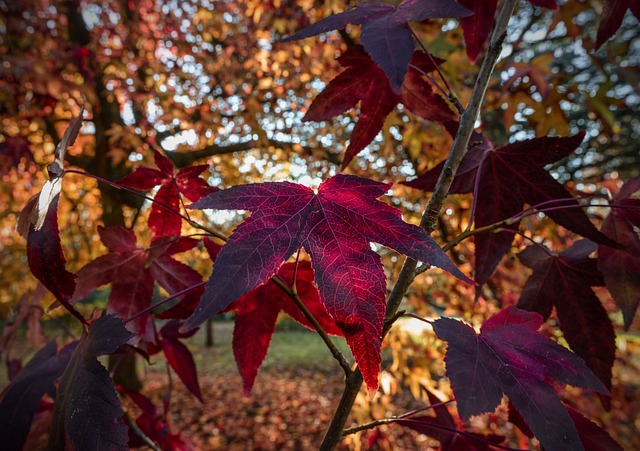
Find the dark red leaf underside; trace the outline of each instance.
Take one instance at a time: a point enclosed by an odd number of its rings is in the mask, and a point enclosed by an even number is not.
[[[612,199],[611,204],[620,208],[612,208],[610,213],[603,223],[602,231],[626,247],[622,249],[617,249],[602,245],[598,249],[598,267],[603,274],[606,285],[616,303],[622,311],[624,318],[625,329],[629,330],[640,301],[640,238],[637,231],[640,227],[640,199],[630,197],[640,190],[640,176],[628,181],[617,195]]]
[[[548,449],[582,450],[582,443],[570,417],[553,388],[547,383],[547,379],[608,394],[607,390],[599,379],[590,371],[578,356],[537,332],[542,323],[542,318],[539,314],[509,307],[486,321],[482,327],[479,335],[470,327],[459,321],[447,318],[437,319],[433,325],[436,336],[449,343],[445,362],[462,419],[466,421],[473,415],[494,411],[501,401],[503,393],[512,401],[543,446]]]
[[[351,136],[342,165],[343,170],[354,157],[370,144],[382,128],[386,117],[398,103],[402,103],[412,112],[430,121],[443,122],[455,120],[456,116],[442,96],[436,93],[430,83],[424,79],[421,72],[428,73],[436,69],[432,62],[424,53],[416,51],[413,55],[410,67],[399,94],[393,91],[385,74],[366,53],[360,45],[346,51],[338,60],[345,70],[332,80],[321,94],[317,96],[302,120],[309,121],[319,121],[328,120],[354,107],[360,102],[360,114]]]
[[[570,193],[547,172],[543,167],[570,155],[582,141],[584,133],[566,138],[553,138],[545,137],[528,140],[493,149],[487,140],[474,135],[470,142],[477,138],[478,145],[473,146],[466,154],[452,185],[451,193],[462,193],[473,192],[476,177],[480,171],[476,207],[475,227],[480,228],[509,218],[522,211],[525,204],[534,205],[547,202],[542,210],[560,206],[566,207],[545,213],[556,222],[571,231],[597,242],[616,246],[615,242],[597,230],[582,209],[577,207],[578,201],[552,202],[556,200],[571,198]],[[510,248],[513,237],[512,232],[481,233],[475,237],[476,254],[476,281],[481,284],[487,281],[504,255]],[[415,180],[403,184],[431,192],[444,165],[440,164]],[[518,222],[510,227],[517,228]]]
[[[619,28],[628,9],[630,9],[636,18],[640,20],[640,0],[606,0],[602,12],[596,42],[596,49],[603,45],[606,41],[614,35]]]
[[[0,405],[0,423],[4,431],[0,436],[0,449],[7,450],[18,450],[22,449],[27,438],[33,417],[44,394],[49,393],[55,397],[55,390],[54,381],[61,376],[78,342],[73,342],[58,351],[56,341],[52,340],[35,354],[27,364],[15,377],[6,389]]]
[[[558,255],[553,255],[538,246],[531,246],[519,254],[520,261],[534,271],[524,287],[518,304],[519,308],[540,313],[544,320],[548,319],[555,305],[561,329],[572,350],[582,358],[609,390],[611,388],[612,368],[615,358],[616,343],[613,326],[604,308],[591,287],[605,285],[602,275],[597,268],[597,260],[588,256],[597,249],[597,245],[587,240],[581,240]],[[604,403],[608,405],[608,398],[603,398]]]
[[[370,247],[371,242],[382,244],[410,257],[440,267],[469,282],[422,228],[403,222],[399,210],[377,200],[391,185],[351,176],[338,175],[323,182],[316,193],[308,187],[287,182],[240,185],[208,196],[191,207],[202,209],[239,209],[251,211],[252,215],[237,228],[220,252],[204,294],[196,311],[187,321],[187,327],[195,327],[213,315],[224,310],[234,301],[273,276],[282,263],[303,246],[310,255],[322,302],[343,332],[370,389],[376,389],[380,360],[380,341],[385,311],[386,280],[380,258]]]
[[[114,385],[106,369],[98,361],[96,357],[113,353],[134,335],[125,328],[123,321],[115,316],[106,315],[97,319],[83,335],[72,356],[61,378],[55,405],[54,415],[49,442],[49,450],[65,449],[68,439],[72,447],[79,450],[94,449],[128,450],[128,433],[122,417],[123,413]]]
[[[306,327],[313,330],[312,326],[288,295],[271,280],[252,290],[230,305],[228,310],[236,310],[237,313],[233,335],[233,346],[234,356],[239,370],[244,382],[243,386],[245,394],[248,395],[254,383],[258,370],[265,358],[274,331],[277,318],[280,311],[284,311],[295,320]],[[314,274],[309,261],[300,261],[297,266],[296,283],[296,288],[298,295],[312,314],[319,322],[325,332],[332,335],[343,335],[341,331],[322,305],[317,288],[313,284]],[[278,270],[278,276],[292,287],[296,263],[286,263]]]
[[[344,12],[330,16],[315,23],[299,32],[282,40],[286,42],[314,36],[329,31],[345,28],[347,24],[362,25],[361,40],[365,50],[385,73],[394,92],[399,93],[404,80],[414,48],[414,43],[408,22],[413,21],[420,21],[430,18],[464,17],[473,13],[452,0],[405,0],[396,7],[390,4],[381,2],[361,2],[354,7]]]

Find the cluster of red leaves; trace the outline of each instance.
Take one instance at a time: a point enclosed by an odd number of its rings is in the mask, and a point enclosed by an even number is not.
[[[181,209],[182,195],[194,202],[207,195],[218,190],[218,188],[210,186],[200,175],[208,169],[208,165],[189,166],[177,171],[170,159],[154,150],[154,159],[157,169],[142,167],[137,169],[120,180],[118,184],[140,190],[149,190],[155,187],[160,186],[154,197],[148,224],[152,237],[152,241],[169,236],[179,236],[181,231],[182,219],[178,213]]]
[[[212,194],[191,206],[200,209],[239,209],[251,211],[252,215],[237,228],[219,253],[212,273],[200,302],[193,315],[187,319],[187,328],[196,327],[210,317],[225,310],[234,300],[268,280],[286,260],[303,246],[312,259],[315,280],[323,305],[342,331],[370,390],[377,389],[380,364],[380,342],[385,314],[386,280],[379,254],[370,249],[370,242],[382,244],[417,260],[440,267],[469,282],[428,234],[422,228],[403,222],[400,211],[376,199],[387,192],[391,185],[351,176],[337,175],[324,181],[316,192],[305,186],[287,182],[240,185]]]
[[[206,165],[177,170],[167,157],[154,153],[157,169],[141,168],[121,180],[120,185],[147,191],[159,185],[149,217],[152,245],[138,248],[136,233],[119,228],[100,229],[100,236],[109,253],[89,263],[75,275],[67,271],[58,229],[57,208],[67,147],[73,143],[81,125],[82,113],[68,128],[49,168],[50,180],[28,204],[20,218],[20,228],[27,236],[28,259],[32,272],[85,327],[81,339],[59,350],[53,341],[15,375],[0,404],[0,417],[13,427],[2,439],[10,446],[21,447],[44,392],[53,393],[53,381],[59,377],[49,447],[125,449],[131,442],[115,386],[97,357],[114,354],[133,344],[146,348],[148,354],[161,352],[192,394],[203,400],[193,357],[182,341],[212,315],[230,310],[238,311],[233,346],[246,393],[250,390],[268,347],[278,313],[282,310],[307,327],[312,325],[293,303],[302,302],[329,334],[344,335],[369,389],[377,390],[387,282],[379,255],[371,249],[371,242],[387,246],[413,259],[444,269],[470,283],[423,229],[403,222],[400,211],[378,200],[391,185],[340,174],[325,180],[317,191],[289,182],[237,186],[220,191],[199,177]],[[549,381],[581,387],[608,396],[615,347],[613,329],[591,287],[606,284],[624,314],[627,328],[638,308],[639,203],[633,196],[640,188],[639,178],[628,182],[614,199],[613,211],[598,232],[574,198],[542,168],[570,154],[582,141],[583,133],[569,138],[540,138],[495,148],[478,133],[459,169],[450,192],[474,194],[476,228],[499,223],[517,229],[525,203],[542,210],[560,225],[599,244],[597,260],[589,257],[597,245],[585,239],[558,255],[532,247],[520,254],[521,261],[534,270],[518,304],[541,315],[511,306],[485,322],[478,334],[463,323],[443,317],[432,324],[437,336],[448,343],[447,368],[462,420],[494,410],[506,393],[521,416],[513,415],[513,422],[531,431],[549,449],[617,448],[607,435],[573,410],[565,408]],[[401,102],[413,113],[455,129],[455,115],[423,79],[437,64],[427,53],[415,53],[409,22],[441,17],[466,17],[472,12],[452,0],[405,0],[397,6],[370,1],[320,21],[286,40],[305,38],[352,24],[362,25],[362,46],[347,51],[339,61],[346,68],[312,104],[307,120],[326,120],[361,103],[362,117],[356,125],[343,167],[375,137],[388,113]],[[204,244],[216,265],[204,291],[199,273],[171,257],[194,247],[198,241],[181,236],[183,195],[198,209],[240,209],[252,212],[221,249],[206,239]],[[487,443],[499,443],[500,437],[469,434],[457,437],[458,423],[446,409],[437,408],[434,416],[409,417],[398,423],[436,437],[446,449],[485,449]],[[165,449],[189,449],[190,445],[168,427],[166,411],[161,415],[151,401],[139,393],[124,391],[141,412],[134,424]],[[511,232],[478,235],[476,241],[476,274],[480,284],[486,281],[511,245]],[[470,57],[475,60],[488,33],[496,1],[469,3],[479,15],[462,21]],[[628,8],[638,17],[638,1],[607,1],[597,41],[599,46],[615,32]],[[71,305],[106,283],[112,284],[106,315],[88,321]],[[568,343],[586,362],[537,331],[555,306]],[[156,315],[151,302],[157,281],[178,304]],[[442,164],[408,185],[432,191]],[[312,261],[280,266],[302,247]],[[276,287],[271,277],[291,282],[289,289]],[[530,0],[535,5],[556,7],[552,0]],[[158,331],[153,317],[171,320]]]
[[[346,69],[332,80],[311,105],[303,120],[308,121],[321,121],[328,120],[353,108],[360,102],[360,111],[359,118],[352,132],[342,165],[343,169],[371,142],[382,128],[387,115],[400,103],[413,113],[427,120],[442,123],[456,120],[456,114],[451,110],[446,102],[422,76],[436,70],[433,58],[429,58],[422,52],[416,51],[411,58],[409,68],[399,93],[393,90],[385,73],[369,56],[360,45],[344,52],[337,60]]]

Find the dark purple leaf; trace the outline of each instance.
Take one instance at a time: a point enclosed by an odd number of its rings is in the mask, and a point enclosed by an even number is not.
[[[472,136],[470,143],[479,142],[466,153],[452,186],[452,193],[474,192],[475,177],[480,177],[476,202],[476,214],[474,222],[476,228],[493,224],[509,218],[522,211],[525,204],[536,205],[545,202],[544,210],[559,206],[567,207],[545,212],[549,217],[562,226],[595,242],[616,246],[616,242],[597,230],[582,209],[576,208],[578,201],[552,202],[556,200],[571,198],[571,194],[544,169],[546,165],[557,161],[572,153],[583,140],[584,132],[568,138],[554,138],[544,137],[515,143],[494,149],[487,140],[477,135]],[[506,232],[490,233],[481,233],[475,237],[476,281],[481,284],[487,281],[504,255],[510,248],[514,234]],[[406,185],[427,191],[432,191],[442,168],[441,164]],[[518,222],[510,226],[517,229]]]
[[[615,358],[616,345],[613,326],[604,308],[591,287],[604,285],[602,274],[598,271],[596,259],[588,256],[598,248],[596,244],[588,240],[580,240],[558,255],[550,253],[539,246],[531,246],[519,254],[520,261],[534,271],[524,287],[518,304],[519,308],[541,314],[544,320],[548,319],[555,306],[561,329],[571,349],[585,360],[590,369],[597,375],[607,388],[611,389],[612,368]],[[607,405],[609,400],[603,400]]]
[[[363,2],[345,12],[330,16],[289,37],[283,39],[284,42],[311,37],[329,31],[343,28],[348,24],[362,25],[361,41],[365,49],[379,67],[383,69],[388,78],[394,92],[399,93],[404,80],[414,48],[413,38],[407,22],[412,21],[420,21],[430,18],[464,17],[473,13],[452,0],[405,0],[396,7],[387,3],[375,2]]]
[[[97,359],[98,356],[111,354],[133,337],[132,333],[127,330],[122,320],[114,316],[106,315],[94,320],[88,331],[84,333],[71,358],[62,376],[56,400],[53,420],[49,443],[49,450],[65,449],[68,437],[71,446],[78,450],[97,449],[127,450],[128,436],[127,429],[122,418],[123,414],[115,387],[107,371]]]
[[[35,355],[16,376],[7,388],[0,404],[0,422],[4,431],[0,436],[0,449],[7,450],[22,449],[27,438],[33,417],[42,398],[45,393],[52,393],[55,397],[55,390],[54,381],[61,376],[78,342],[73,342],[58,351],[56,341],[52,340],[44,347],[38,351]]]
[[[607,389],[578,356],[537,332],[542,323],[542,316],[510,306],[486,321],[482,327],[479,336],[472,328],[457,320],[446,318],[437,319],[433,324],[437,336],[448,343],[448,348],[445,363],[461,416],[465,421],[474,415],[494,411],[506,393],[543,446],[549,449],[582,450],[582,443],[570,417],[553,388],[547,383],[547,379],[608,394]]]

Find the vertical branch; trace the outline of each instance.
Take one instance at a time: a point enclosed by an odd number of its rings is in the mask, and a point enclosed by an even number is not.
[[[437,224],[437,220],[457,170],[468,148],[469,141],[474,128],[475,123],[479,116],[481,106],[487,89],[490,77],[494,70],[498,58],[502,50],[508,23],[518,0],[504,0],[491,37],[489,49],[480,69],[476,81],[468,107],[461,116],[460,125],[451,150],[428,205],[422,217],[420,225],[429,233],[433,232]],[[321,445],[320,450],[332,450],[341,442],[343,429],[363,380],[360,371],[356,370],[347,375],[342,397]],[[406,259],[396,282],[388,299],[386,313],[386,319],[392,318],[397,311],[404,295],[415,277],[417,262],[410,259]]]

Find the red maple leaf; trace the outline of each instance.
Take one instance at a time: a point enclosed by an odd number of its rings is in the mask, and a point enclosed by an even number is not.
[[[219,189],[207,184],[205,180],[198,176],[208,169],[208,165],[188,166],[177,171],[171,160],[154,150],[154,161],[159,169],[140,167],[117,182],[121,185],[141,190],[149,190],[159,185],[161,185],[153,199],[161,204],[153,203],[148,222],[153,241],[166,236],[180,236],[182,218],[177,214],[171,212],[180,212],[181,200],[181,193],[193,202]]]
[[[172,258],[172,255],[192,249],[198,241],[188,238],[166,239],[155,244],[148,249],[137,247],[135,233],[121,227],[99,228],[98,230],[103,242],[110,252],[92,261],[79,270],[76,289],[73,298],[74,302],[86,297],[98,287],[108,283],[112,284],[107,310],[115,313],[123,319],[127,319],[150,305],[156,281],[171,294],[184,290],[201,282],[200,274],[188,266]],[[148,341],[152,340],[153,336],[149,320],[150,316],[147,312],[130,322],[133,331]],[[199,298],[202,292],[202,287],[191,291],[179,298],[184,307],[184,315],[188,315]]]
[[[233,352],[239,370],[244,382],[244,393],[248,395],[254,383],[258,371],[267,353],[271,339],[275,331],[275,327],[279,312],[283,311],[299,323],[310,329],[314,328],[287,294],[272,281],[266,283],[252,290],[231,304],[227,310],[237,312],[233,336]],[[313,272],[310,261],[300,261],[297,265],[297,271],[295,283],[298,295],[323,328],[328,334],[342,336],[342,332],[322,305],[317,288],[313,284]],[[278,276],[288,283],[293,285],[293,277],[296,270],[296,263],[286,263],[278,270]]]
[[[640,239],[636,231],[640,226],[640,199],[630,197],[640,190],[640,177],[635,177],[624,184],[620,191],[611,201],[612,205],[621,207],[613,208],[603,224],[602,231],[624,246],[623,250],[601,245],[598,249],[598,267],[602,271],[606,285],[616,303],[623,312],[625,327],[628,330],[633,320],[637,308],[640,303]]]
[[[559,382],[592,390],[602,394],[610,393],[600,380],[591,372],[580,358],[565,348],[537,332],[543,321],[539,314],[510,307],[503,310],[485,322],[477,335],[472,327],[454,319],[442,318],[435,321],[432,326],[438,337],[448,343],[445,361],[447,371],[462,419],[466,421],[473,415],[494,411],[501,401],[503,394],[507,395],[522,415],[527,424],[546,449],[583,450],[581,440],[570,416],[552,387],[547,383],[547,379],[553,379]]]
[[[503,442],[506,437],[497,435],[488,435],[465,432],[463,426],[460,421],[456,421],[447,408],[435,395],[426,389],[429,401],[433,407],[434,416],[423,415],[419,416],[411,416],[400,419],[394,422],[403,426],[408,427],[428,436],[432,437],[439,441],[441,451],[490,451],[494,449],[491,445],[492,443],[499,444]]]
[[[553,254],[541,246],[531,246],[518,255],[521,262],[534,270],[525,285],[518,303],[519,308],[540,313],[546,321],[555,305],[561,329],[571,349],[585,360],[590,369],[597,375],[607,388],[611,388],[612,367],[615,359],[615,334],[607,313],[591,287],[604,285],[602,274],[598,271],[596,259],[588,256],[598,248],[596,244],[588,240],[580,240],[559,254]]]
[[[386,74],[393,90],[398,93],[404,81],[408,66],[414,51],[414,43],[411,31],[408,25],[408,21],[421,21],[431,18],[464,17],[473,13],[452,0],[405,0],[397,6],[388,3],[378,2],[363,2],[344,12],[327,17],[294,34],[281,40],[285,42],[311,37],[329,31],[345,28],[347,24],[362,25],[362,30],[360,38],[365,50]]]
[[[333,79],[311,105],[303,120],[308,121],[321,121],[328,120],[354,107],[360,101],[360,113],[356,124],[351,134],[350,143],[346,151],[342,166],[343,170],[351,160],[371,142],[382,128],[386,117],[398,103],[403,103],[408,110],[428,120],[442,123],[456,120],[456,115],[441,96],[435,93],[431,85],[423,77],[423,73],[429,73],[436,69],[430,59],[422,52],[416,51],[413,55],[410,67],[399,95],[393,91],[385,74],[365,52],[361,46],[355,46],[344,53],[337,59],[345,70]]]
[[[66,445],[73,449],[126,449],[128,439],[127,428],[123,420],[123,414],[115,387],[108,372],[97,359],[99,356],[112,354],[134,335],[126,329],[121,319],[111,315],[104,315],[93,322],[78,343],[62,376],[55,402],[55,407],[49,442],[49,449],[67,449]]]
[[[160,331],[159,347],[162,349],[169,364],[180,378],[187,388],[201,401],[203,401],[196,368],[195,362],[192,354],[189,350],[180,340],[194,335],[197,329],[184,333],[179,331],[181,324],[178,320],[172,320],[163,326]]]
[[[380,343],[385,311],[386,281],[380,256],[371,249],[370,242],[382,244],[410,257],[442,268],[467,281],[472,282],[459,271],[430,236],[422,228],[402,222],[400,211],[375,199],[386,193],[391,185],[351,176],[338,175],[324,181],[316,192],[305,186],[288,182],[239,185],[210,195],[194,204],[191,208],[206,209],[239,209],[251,211],[252,215],[238,226],[220,252],[202,298],[195,312],[187,321],[187,327],[195,327],[213,315],[224,310],[234,301],[273,276],[282,263],[302,247],[310,254],[322,302],[343,332],[369,388],[377,389],[380,360]]]
[[[150,399],[141,393],[119,386],[118,390],[126,395],[139,407],[141,411],[140,415],[136,418],[135,422],[142,432],[164,451],[190,451],[194,449],[187,439],[180,434],[171,433],[171,428],[165,416],[160,414],[155,406]],[[129,432],[129,448],[141,447],[147,445],[130,427]]]
[[[603,7],[601,19],[597,35],[596,44],[596,48],[598,48],[604,44],[610,37],[614,35],[619,28],[628,9],[632,12],[635,17],[640,20],[640,0],[607,0]]]
[[[473,16],[463,17],[459,20],[463,31],[468,56],[471,62],[474,63],[489,35],[491,31],[497,6],[498,0],[458,0],[459,3],[474,13]],[[555,0],[528,0],[534,5],[552,9],[558,9]]]
[[[534,205],[545,203],[544,210],[556,208],[545,213],[557,223],[572,231],[596,242],[616,246],[616,243],[598,231],[575,201],[570,201],[571,194],[543,168],[571,154],[583,140],[584,133],[566,138],[555,138],[545,137],[522,141],[494,149],[492,145],[484,135],[475,132],[470,141],[472,147],[462,161],[450,190],[451,193],[474,193],[476,177],[480,177],[476,200],[475,227],[479,228],[508,219],[521,212],[525,204]],[[481,285],[487,281],[504,255],[510,249],[514,234],[507,232],[477,234],[475,238],[476,273],[475,278]],[[444,163],[440,164],[413,181],[403,183],[409,186],[427,191],[433,191]],[[519,220],[511,226],[518,228]],[[561,206],[566,208],[556,209]]]

